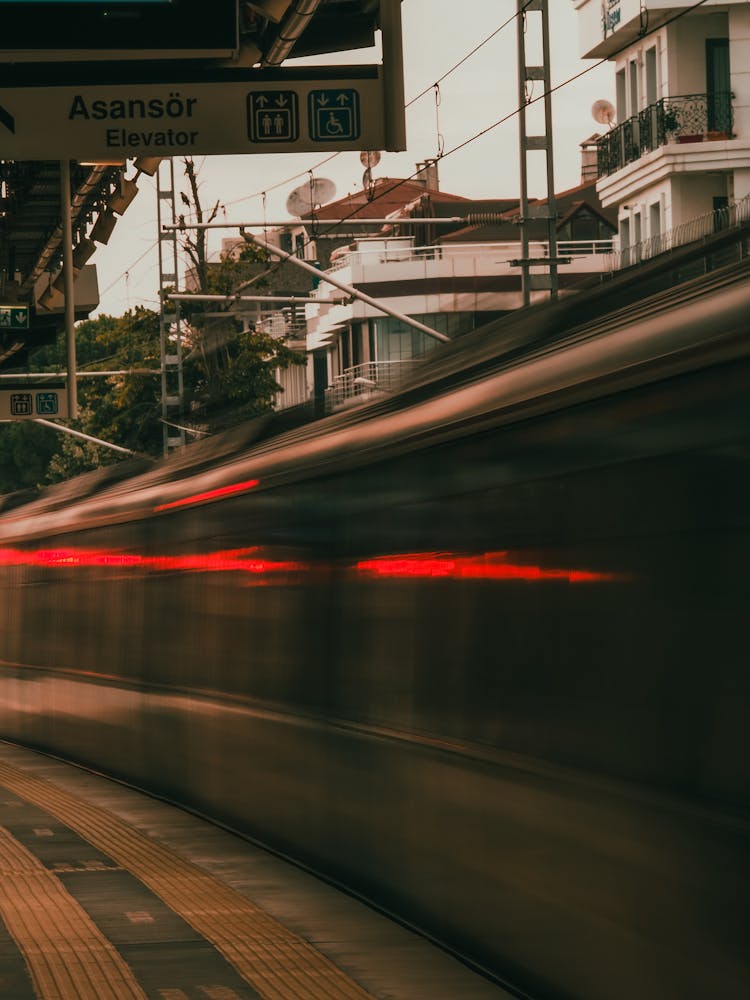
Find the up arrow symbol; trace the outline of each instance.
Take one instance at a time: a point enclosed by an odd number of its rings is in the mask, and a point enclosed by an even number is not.
[[[0,123],[9,131],[13,134],[15,134],[15,119],[13,115],[0,105]]]

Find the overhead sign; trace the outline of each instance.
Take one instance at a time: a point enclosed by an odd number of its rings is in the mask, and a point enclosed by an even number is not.
[[[298,79],[299,73],[286,77],[278,73],[271,81],[261,75],[177,83],[146,83],[44,87],[0,87],[0,158],[25,160],[72,159],[97,161],[120,157],[337,150],[388,149],[380,66],[358,67],[351,75],[333,76]]]
[[[0,50],[5,56],[0,62],[6,65],[20,61],[41,64],[73,58],[87,60],[107,60],[126,57],[139,60],[150,59],[231,57],[239,48],[237,0],[212,0],[208,10],[205,0],[100,0],[45,0],[41,2],[25,2],[21,0],[0,0],[4,26],[0,38]]]
[[[64,387],[52,386],[48,383],[36,386],[28,385],[0,389],[0,420],[8,420],[46,418],[68,418],[67,392]]]
[[[29,307],[25,305],[0,305],[0,334],[9,330],[29,330]]]

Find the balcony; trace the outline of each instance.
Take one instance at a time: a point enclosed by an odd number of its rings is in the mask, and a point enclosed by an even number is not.
[[[686,143],[728,139],[733,137],[733,123],[732,94],[728,92],[710,94],[695,94],[663,98],[622,123],[600,139],[597,144],[598,177],[604,177],[612,174],[657,148],[673,143]]]
[[[325,412],[330,413],[350,404],[364,401],[379,393],[389,393],[398,390],[421,362],[421,358],[393,361],[366,362],[348,369],[334,378],[332,383],[325,391]]]

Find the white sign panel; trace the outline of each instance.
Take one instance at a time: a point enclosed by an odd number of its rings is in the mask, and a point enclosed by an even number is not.
[[[37,160],[48,159],[108,160],[138,156],[383,149],[386,144],[382,78],[374,66],[371,74],[346,78],[229,80],[174,84],[146,83],[0,89],[0,158]]]
[[[37,418],[68,418],[67,389],[58,387],[42,387],[22,386],[17,388],[0,390],[0,420],[32,419]]]

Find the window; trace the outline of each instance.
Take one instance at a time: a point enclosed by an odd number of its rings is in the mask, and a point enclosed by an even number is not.
[[[657,101],[657,69],[656,46],[647,49],[645,55],[646,89],[646,103],[649,107]]]
[[[650,244],[649,248],[652,255],[661,252],[661,206],[660,202],[654,202],[649,207],[649,230]]]
[[[729,40],[725,38],[706,39],[706,70],[707,110],[707,131],[731,132],[731,95],[729,53]]]
[[[626,96],[625,69],[616,72],[616,92],[617,122],[622,123],[627,117]]]
[[[641,245],[643,237],[642,232],[641,212],[636,212],[633,216],[633,244],[634,260],[640,260],[641,252],[642,248]]]
[[[628,218],[620,220],[619,230],[620,238],[620,247],[622,262],[622,266],[627,266],[630,262],[630,224]]]
[[[633,59],[629,64],[630,104],[629,110],[630,116],[634,116],[638,113],[639,107],[639,96],[638,63]]]

